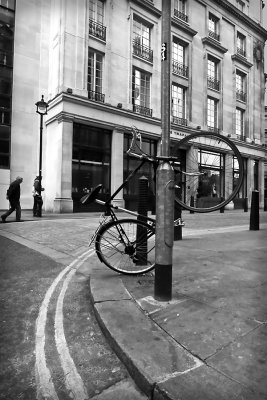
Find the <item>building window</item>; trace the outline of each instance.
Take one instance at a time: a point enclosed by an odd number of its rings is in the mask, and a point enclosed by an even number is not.
[[[133,54],[142,58],[148,61],[153,62],[153,52],[151,48],[151,31],[150,26],[143,21],[136,17],[134,17],[133,26]]]
[[[247,97],[246,90],[246,75],[243,73],[239,71],[236,71],[236,99],[243,102],[246,102]]]
[[[10,150],[11,128],[12,96],[12,85],[13,63],[13,44],[14,40],[15,8],[15,2],[11,0],[1,0],[0,3],[0,74],[0,169],[8,169],[10,166]]]
[[[207,125],[209,130],[217,132],[218,130],[218,100],[208,97],[207,108]]]
[[[135,112],[152,117],[152,111],[150,108],[150,74],[134,68],[132,78],[132,95],[133,111]]]
[[[241,139],[245,138],[244,137],[244,111],[238,108],[236,108],[236,129],[235,131],[237,136]]]
[[[123,195],[125,202],[125,208],[133,210],[137,210],[138,204],[138,189],[141,176],[145,176],[148,180],[148,184],[149,188],[148,193],[148,210],[153,210],[155,206],[155,196],[152,194],[155,193],[155,180],[154,182],[155,174],[154,169],[152,163],[145,163],[137,173],[130,180],[127,185],[123,190]],[[132,135],[124,134],[124,151],[123,172],[123,176],[125,180],[129,175],[140,163],[138,159],[127,154],[127,150],[129,149],[132,139]],[[152,157],[156,157],[157,153],[157,141],[153,139],[149,139],[145,137],[142,137],[142,150],[147,154],[151,155]]]
[[[246,57],[246,37],[240,33],[238,31],[237,33],[237,43],[236,41],[237,54],[242,55],[240,56]]]
[[[186,64],[186,45],[179,41],[173,41],[172,44],[172,72],[177,75],[188,78],[188,67]]]
[[[173,123],[186,126],[187,125],[186,114],[186,89],[181,86],[174,84],[172,86],[172,119]]]
[[[97,101],[104,102],[105,98],[104,94],[102,92],[103,67],[103,58],[101,54],[90,49],[89,48],[88,65],[88,82],[87,86],[88,94],[89,99]]]
[[[245,6],[244,2],[240,0],[236,0],[236,6],[240,11],[244,12],[244,6]]]
[[[104,2],[100,0],[89,0],[89,34],[90,34],[100,39],[105,41],[106,39],[106,28],[104,25]]]
[[[112,132],[108,130],[96,127],[74,123],[73,130],[73,143],[72,166],[72,195],[74,202],[75,212],[80,207],[79,200],[82,196],[90,191],[94,187],[102,182],[103,186],[99,197],[103,199],[110,193],[110,171],[111,149],[111,142]]]
[[[175,17],[180,19],[184,21],[184,22],[188,22],[188,17],[186,11],[186,0],[174,0],[174,15]]]
[[[208,56],[208,65],[207,80],[208,88],[211,89],[218,91],[220,90],[220,82],[218,78],[219,74],[219,63],[217,60],[210,56]]]
[[[218,18],[211,14],[209,14],[208,28],[208,32],[209,36],[210,37],[218,41],[220,40],[219,29],[219,20]]]

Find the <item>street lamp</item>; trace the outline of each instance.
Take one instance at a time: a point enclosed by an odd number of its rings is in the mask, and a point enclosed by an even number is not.
[[[42,193],[42,143],[43,123],[43,116],[47,114],[48,103],[44,102],[44,97],[43,94],[41,100],[35,103],[36,107],[36,111],[40,116],[40,143],[39,164],[39,186],[40,190],[39,194],[40,198],[39,199],[38,216],[42,218],[42,203],[43,205],[41,191]]]

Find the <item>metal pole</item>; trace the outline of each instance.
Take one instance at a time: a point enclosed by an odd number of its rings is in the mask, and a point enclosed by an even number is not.
[[[41,200],[39,204],[38,205],[38,216],[41,217],[42,217],[42,142],[43,124],[43,114],[40,114],[40,144],[39,163],[39,182],[40,192],[39,194],[41,198],[40,200]]]
[[[163,160],[160,164],[157,171],[156,200],[156,241],[154,298],[160,301],[169,301],[172,297],[172,256],[174,229],[173,230],[174,212],[174,172],[172,167],[168,161]],[[170,103],[171,51],[171,0],[162,0],[162,36],[161,59],[161,126],[162,130],[161,157],[168,157],[170,152]]]

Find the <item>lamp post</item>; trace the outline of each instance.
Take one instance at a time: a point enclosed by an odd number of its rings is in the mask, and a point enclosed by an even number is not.
[[[40,201],[38,209],[38,216],[42,218],[42,194],[41,196],[42,188],[42,144],[43,124],[43,116],[47,114],[48,103],[44,102],[44,97],[43,94],[41,100],[35,103],[36,107],[36,111],[40,116],[40,143],[39,162],[39,185],[40,191],[39,193],[40,197]]]

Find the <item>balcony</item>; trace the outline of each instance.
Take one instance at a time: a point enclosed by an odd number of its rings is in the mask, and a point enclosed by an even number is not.
[[[152,117],[152,109],[142,106],[134,104],[133,107],[133,112],[144,115],[150,117]]]
[[[219,133],[219,128],[213,126],[209,126],[209,124],[207,128],[208,128],[208,131],[216,133]]]
[[[140,43],[140,38],[135,38],[133,41],[133,53],[134,55],[144,59],[144,60],[148,61],[152,63],[153,61],[153,50],[151,50],[151,48]]]
[[[173,123],[178,125],[187,126],[187,119],[174,116],[173,115],[172,120]]]
[[[216,79],[212,77],[208,77],[207,82],[207,84],[208,88],[213,90],[220,91],[220,81],[219,81]]]
[[[95,21],[91,19],[89,19],[89,34],[95,37],[104,41],[106,41],[106,27],[102,25],[102,24]]]
[[[236,90],[236,100],[243,101],[241,102],[246,102],[247,100],[247,95],[244,91],[237,89]]]
[[[185,66],[184,64],[177,62],[173,60],[172,63],[172,72],[177,75],[187,78],[188,78],[188,66]]]
[[[219,42],[220,40],[220,35],[217,33],[213,31],[209,30],[208,35],[209,37]]]
[[[247,58],[246,57],[246,52],[244,48],[238,47],[237,48],[237,54],[242,56],[243,57]]]
[[[185,13],[180,11],[176,9],[174,9],[174,17],[178,18],[182,20],[187,23],[188,21],[188,17]]]
[[[88,93],[88,97],[90,100],[94,100],[95,101],[104,103],[105,99],[105,95],[99,92],[89,90]]]

